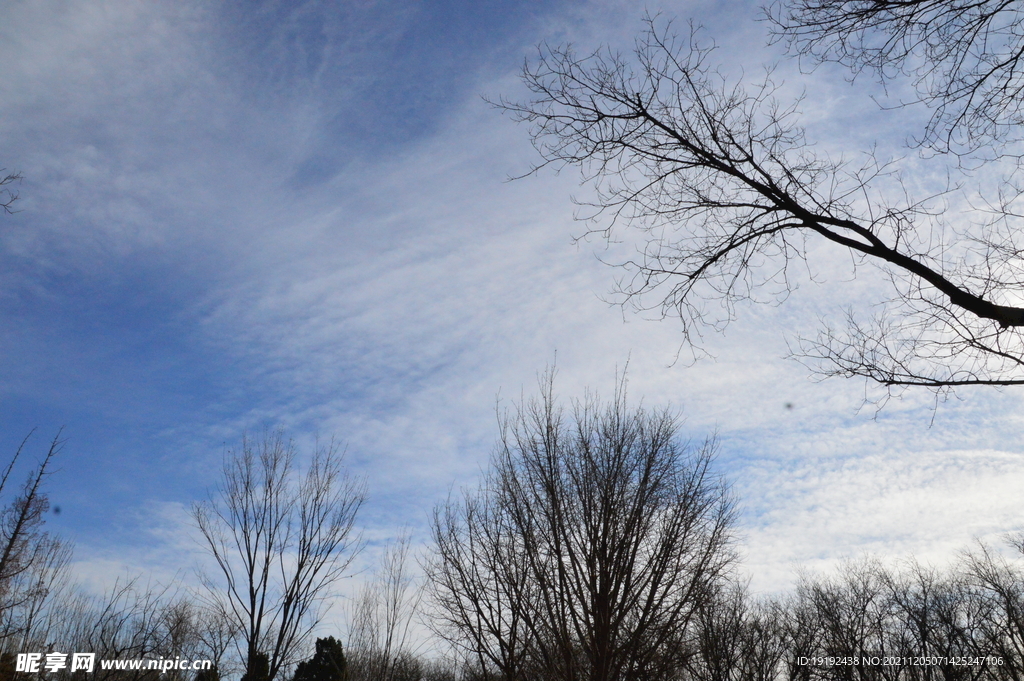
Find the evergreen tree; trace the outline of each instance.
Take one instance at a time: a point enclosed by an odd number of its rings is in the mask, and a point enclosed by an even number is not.
[[[220,681],[220,676],[219,671],[216,666],[215,666],[210,669],[203,669],[198,671],[195,677],[195,681]]]
[[[317,638],[315,645],[315,653],[310,660],[298,664],[292,681],[347,681],[347,664],[341,643],[333,637]]]
[[[15,681],[17,677],[15,661],[15,654],[11,652],[3,652],[0,656],[0,681]]]
[[[270,681],[270,669],[269,658],[267,654],[262,652],[256,652],[249,660],[245,674],[242,677],[241,681]]]

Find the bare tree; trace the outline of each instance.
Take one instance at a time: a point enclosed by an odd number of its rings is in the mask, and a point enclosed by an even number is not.
[[[886,386],[927,386],[941,392],[963,385],[1024,385],[1024,310],[1018,298],[1024,287],[1024,249],[1017,227],[1020,192],[1011,188],[979,222],[946,221],[932,196],[910,198],[893,165],[870,157],[858,167],[813,151],[797,121],[796,104],[779,103],[770,73],[751,89],[729,82],[711,64],[713,48],[702,44],[697,31],[682,39],[650,18],[631,59],[605,49],[581,57],[570,47],[543,48],[522,74],[534,98],[525,102],[501,101],[500,106],[531,126],[532,139],[545,164],[579,166],[595,190],[594,210],[595,232],[610,237],[619,221],[638,226],[646,243],[634,257],[619,263],[630,273],[620,284],[623,302],[682,318],[687,341],[696,342],[702,328],[720,329],[734,318],[740,301],[781,303],[794,288],[792,264],[806,262],[813,246],[824,243],[849,256],[855,265],[871,264],[893,292],[888,300],[871,301],[877,312],[868,320],[849,314],[845,331],[828,322],[816,338],[801,339],[797,356],[825,375],[861,376]]]
[[[833,61],[846,65],[858,73],[869,70],[884,82],[899,76],[909,76],[918,90],[920,101],[931,107],[933,114],[920,141],[940,151],[975,152],[984,146],[988,155],[1003,148],[990,142],[1018,141],[1024,113],[1024,11],[1018,3],[991,0],[794,0],[775,4],[767,11],[777,38],[787,42],[792,52],[817,61]]]
[[[225,610],[223,601],[216,601],[209,607],[203,608],[200,613],[196,628],[198,641],[198,647],[202,653],[200,657],[211,660],[216,679],[240,670],[236,670],[227,657],[227,652],[235,646],[240,630],[240,625],[230,612]]]
[[[611,404],[603,405],[593,395],[574,403],[570,417],[557,405],[549,373],[542,382],[542,396],[501,417],[501,437],[482,487],[436,509],[433,523],[434,553],[426,566],[436,631],[460,648],[482,678],[617,681],[675,678],[696,611],[712,597],[733,559],[730,544],[731,503],[721,480],[711,472],[713,441],[693,451],[677,440],[677,422],[669,413],[628,408],[623,380]]]
[[[741,585],[725,584],[714,598],[702,604],[698,610],[696,635],[691,643],[691,653],[686,664],[687,678],[696,681],[773,681],[782,677],[784,658],[793,648],[785,623],[785,610],[772,601],[754,602]]]
[[[784,627],[789,657],[783,678],[806,680],[926,681],[941,679],[951,681],[998,681],[1024,679],[1024,630],[1021,625],[1024,608],[1024,576],[1018,568],[985,548],[964,554],[963,562],[944,572],[912,562],[889,568],[872,559],[846,564],[831,577],[802,578],[795,597],[777,605],[786,613]],[[849,661],[845,664],[829,664],[828,659]]]
[[[53,461],[63,447],[59,430],[42,459],[29,473],[25,482],[0,512],[0,644],[23,642],[36,634],[45,619],[39,616],[49,605],[51,595],[68,578],[66,573],[71,556],[70,547],[42,530],[44,515],[49,508],[49,501],[44,489],[44,481],[50,474]],[[0,495],[11,492],[16,467],[32,434],[31,432],[22,442],[0,475]]]
[[[93,652],[98,660],[119,661],[115,664],[97,665],[92,672],[96,678],[109,681],[183,681],[192,677],[192,672],[178,669],[150,669],[147,664],[132,664],[138,660],[176,659],[191,660],[210,659],[209,650],[203,640],[208,624],[207,614],[190,596],[171,587],[146,582],[139,576],[120,577],[101,594],[92,594],[71,584],[50,594],[46,607],[36,613],[36,623],[20,641],[4,641],[3,652],[50,651],[67,653],[71,651]],[[82,673],[65,668],[51,673],[50,678],[63,679],[80,678]]]
[[[1003,660],[1005,678],[1024,679],[1024,570],[1020,564],[1014,564],[1001,557],[988,547],[982,546],[963,555],[961,586],[965,601],[973,606],[970,621],[974,626],[969,639],[976,645],[976,649]],[[1023,554],[1024,547],[1018,546]]]
[[[6,591],[6,582],[29,568],[38,551],[44,550],[41,531],[43,515],[49,508],[49,502],[42,486],[54,458],[63,446],[59,430],[42,461],[30,473],[19,495],[4,508],[0,517],[0,591]],[[0,495],[10,486],[12,473],[32,433],[23,440],[0,477]]]
[[[170,587],[144,583],[140,576],[123,576],[101,595],[93,595],[80,590],[65,592],[61,601],[50,609],[46,638],[32,641],[37,650],[86,651],[95,653],[97,659],[120,660],[147,658],[155,659],[160,655],[176,656],[186,647],[191,650],[192,629],[191,610]],[[103,668],[97,664],[93,674],[102,681],[155,680],[161,672],[142,668]]]
[[[385,548],[377,574],[360,591],[354,603],[350,617],[350,629],[348,645],[351,674],[354,681],[419,681],[419,672],[411,637],[411,627],[418,613],[422,592],[411,576],[409,556],[411,538],[409,532],[405,532]]]
[[[193,506],[193,517],[223,580],[208,580],[211,594],[239,625],[247,672],[253,673],[262,658],[268,662],[268,680],[274,679],[282,669],[296,662],[295,658],[322,617],[333,585],[342,577],[359,547],[352,525],[365,496],[364,485],[343,473],[340,451],[333,445],[316,447],[304,477],[295,481],[296,449],[280,432],[266,433],[257,441],[244,437],[241,448],[226,455],[223,483],[208,501]]]
[[[27,568],[6,582],[3,605],[0,609],[0,648],[10,651],[23,651],[35,644],[40,644],[53,639],[50,632],[60,619],[62,610],[73,597],[70,570],[72,555],[72,546],[56,537],[44,535],[37,541]]]

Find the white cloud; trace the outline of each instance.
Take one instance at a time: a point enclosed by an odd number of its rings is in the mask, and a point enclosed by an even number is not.
[[[0,53],[15,69],[8,73],[2,127],[25,153],[24,169],[34,183],[25,205],[56,220],[36,233],[4,236],[7,249],[57,271],[71,262],[88,272],[116,262],[95,252],[199,262],[192,292],[178,311],[196,337],[188,339],[225,365],[244,365],[250,379],[216,403],[200,405],[201,419],[169,428],[195,459],[179,465],[201,469],[244,429],[279,423],[305,443],[316,429],[348,443],[351,468],[370,479],[372,498],[365,515],[369,531],[380,538],[405,525],[422,528],[431,507],[453,485],[471,484],[486,461],[496,433],[493,405],[533,394],[537,373],[557,357],[559,394],[571,398],[589,385],[609,395],[615,373],[629,361],[630,393],[652,405],[671,403],[685,415],[684,433],[698,439],[715,430],[722,437],[721,466],[740,496],[746,563],[757,589],[770,590],[791,583],[796,566],[825,564],[866,551],[940,558],[977,536],[992,537],[1018,526],[1014,506],[1024,471],[1019,458],[1017,394],[975,391],[934,411],[929,395],[911,394],[874,417],[855,381],[810,382],[802,366],[781,360],[788,337],[812,330],[816,314],[835,315],[842,302],[883,290],[867,269],[851,284],[846,259],[816,249],[829,280],[823,287],[807,283],[780,308],[745,307],[724,335],[706,339],[718,358],[689,367],[675,360],[682,341],[677,321],[649,321],[601,302],[616,275],[592,256],[603,244],[569,242],[583,228],[572,221],[573,170],[504,183],[535,160],[521,129],[473,97],[457,103],[437,134],[372,158],[351,158],[329,182],[298,188],[289,179],[304,155],[326,141],[313,132],[326,116],[313,88],[290,104],[284,95],[260,105],[221,69],[204,12],[142,3],[81,4],[62,22],[51,22],[56,4],[25,3],[6,34],[23,36]],[[159,532],[134,549],[116,546],[84,552],[80,572],[99,580],[118,562],[150,569],[173,562],[187,535],[181,500],[148,506]],[[602,37],[626,42],[636,27],[617,20],[635,8],[612,5],[604,11],[617,21],[557,19],[538,38]],[[808,100],[807,114],[820,131],[835,130],[837,112],[861,112],[867,99],[852,103],[837,84],[826,102]],[[518,91],[514,75],[485,74],[477,89],[491,95]],[[757,26],[722,37],[724,55],[757,32]]]

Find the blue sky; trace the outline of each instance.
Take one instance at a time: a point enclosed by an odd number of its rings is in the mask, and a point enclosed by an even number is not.
[[[557,357],[559,394],[579,396],[586,385],[606,394],[628,360],[632,395],[682,412],[684,434],[697,440],[717,431],[721,444],[719,464],[739,499],[744,567],[758,590],[785,589],[800,568],[825,569],[843,557],[864,554],[946,561],[976,536],[992,541],[1020,526],[1019,491],[1024,482],[1019,391],[977,390],[936,406],[928,393],[911,393],[880,411],[863,407],[865,386],[855,381],[813,381],[802,366],[782,359],[793,336],[886,289],[868,270],[851,283],[841,255],[819,248],[821,284],[806,283],[783,307],[747,307],[724,335],[706,338],[716,357],[690,366],[679,360],[679,322],[653,320],[603,303],[617,273],[599,262],[604,243],[571,241],[585,228],[573,220],[572,195],[585,196],[573,170],[507,182],[536,161],[525,132],[480,98],[522,94],[516,72],[533,46],[542,41],[628,47],[646,6],[632,2],[334,2],[11,2],[0,30],[0,165],[25,173],[17,214],[0,219],[0,448],[9,452],[34,427],[36,453],[61,425],[68,442],[50,496],[63,511],[49,526],[76,542],[79,574],[98,583],[125,568],[170,575],[196,562],[186,510],[216,480],[222,455],[245,431],[282,427],[304,448],[319,434],[347,444],[350,471],[367,478],[371,495],[361,523],[375,543],[409,525],[420,532],[433,505],[453,487],[474,483],[498,433],[493,408],[534,390],[537,374]],[[895,147],[921,116],[877,111],[865,82],[850,87],[835,70],[802,75],[791,62],[779,63],[788,91],[812,93],[801,106],[812,132],[831,149],[858,151],[877,141]],[[728,70],[752,72],[782,55],[765,46],[754,3],[689,2],[649,8],[707,25]]]

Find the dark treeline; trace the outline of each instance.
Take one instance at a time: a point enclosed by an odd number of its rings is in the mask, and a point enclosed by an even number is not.
[[[713,469],[714,439],[695,446],[682,441],[672,413],[628,406],[623,383],[609,404],[591,396],[564,407],[555,399],[549,374],[539,397],[501,416],[501,433],[488,471],[477,489],[455,494],[434,510],[431,542],[416,571],[408,533],[384,549],[378,569],[345,605],[347,630],[323,631],[324,606],[339,600],[330,580],[319,590],[298,590],[303,555],[321,555],[324,549],[303,548],[302,518],[317,517],[319,542],[349,536],[364,491],[344,474],[334,447],[318,448],[305,475],[294,475],[295,450],[276,432],[227,453],[223,483],[202,505],[196,529],[214,539],[233,582],[204,575],[196,589],[174,588],[123,577],[103,594],[88,594],[72,580],[71,546],[43,531],[48,468],[61,447],[57,439],[15,491],[14,459],[0,482],[3,506],[0,587],[0,679],[62,678],[131,681],[527,681],[1023,680],[1024,671],[1024,545],[1019,542],[1004,553],[979,543],[941,570],[909,561],[893,565],[870,559],[847,562],[832,574],[801,577],[793,593],[763,598],[749,594],[736,559],[733,504],[728,488]],[[210,669],[105,669],[100,660],[210,660]],[[347,567],[360,543],[335,541],[320,564]],[[231,524],[216,526],[238,500],[236,520],[262,528],[233,546]],[[251,588],[235,569],[253,554],[266,559]],[[18,654],[41,653],[38,672],[16,670]],[[93,671],[73,670],[71,653],[94,653]],[[303,616],[286,621],[279,609],[299,600],[305,608]],[[297,633],[290,648],[280,647],[282,621]],[[249,593],[261,594],[255,610],[237,599]]]
[[[690,643],[693,655],[686,671],[675,677],[680,679],[719,680],[745,679],[766,680],[915,680],[1024,679],[1024,574],[1019,567],[980,547],[945,572],[910,563],[889,568],[876,561],[848,562],[832,576],[802,579],[794,593],[784,598],[752,600],[737,588],[723,591],[719,600],[701,612]]]
[[[753,599],[738,585],[723,579],[711,599],[698,608],[665,655],[679,661],[679,667],[659,678],[700,681],[781,680],[1015,680],[1024,679],[1024,571],[993,553],[980,548],[964,555],[955,567],[941,572],[911,563],[895,568],[870,561],[845,564],[834,576],[802,579],[794,594],[775,599]],[[37,676],[14,672],[14,653],[94,651],[97,659],[160,658],[212,659],[218,666],[218,675],[172,670],[165,672],[97,669],[88,676],[98,679],[201,681],[222,675],[236,678],[244,671],[232,651],[234,632],[230,623],[186,595],[148,587],[135,581],[119,584],[102,596],[86,596],[68,587],[66,573],[53,580],[53,565],[42,563],[34,571],[36,591],[28,597],[23,583],[4,592],[1,676],[7,680]],[[300,681],[379,680],[396,681],[463,681],[508,679],[497,668],[470,660],[412,654],[406,646],[391,650],[357,639],[344,646],[337,669],[310,676],[289,670],[278,677]],[[545,674],[538,660],[522,678],[552,679],[579,678]],[[44,675],[55,678],[69,676],[66,671]]]

